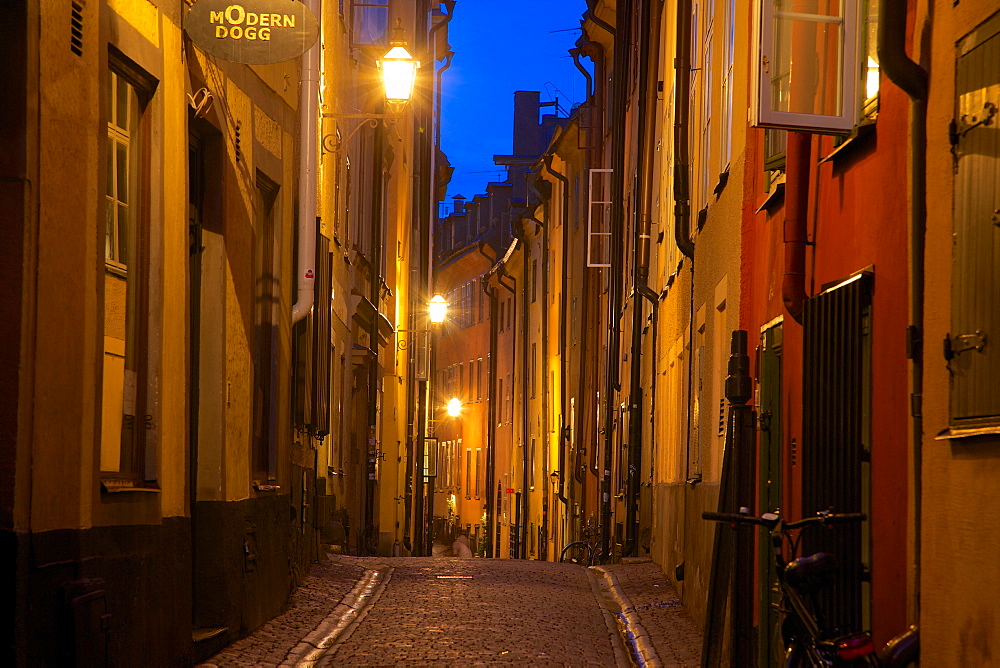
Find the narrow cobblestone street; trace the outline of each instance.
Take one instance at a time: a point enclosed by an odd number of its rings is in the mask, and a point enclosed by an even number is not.
[[[573,565],[533,561],[442,558],[366,558],[331,555],[328,561],[316,565],[294,595],[288,610],[250,636],[236,642],[203,664],[201,668],[257,666],[486,665],[559,665],[625,666],[636,663],[634,655],[647,665],[698,666],[702,636],[678,600],[673,588],[655,564],[645,561],[586,569]]]

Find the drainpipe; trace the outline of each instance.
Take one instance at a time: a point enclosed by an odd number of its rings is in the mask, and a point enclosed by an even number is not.
[[[660,26],[659,16],[653,21],[652,0],[642,0],[640,13],[638,116],[639,149],[637,157],[637,179],[636,190],[640,193],[634,226],[634,267],[632,305],[629,402],[630,408],[628,453],[629,471],[627,481],[626,508],[626,542],[622,554],[637,555],[639,489],[642,460],[642,387],[641,383],[642,361],[642,288],[647,288],[649,270],[653,167],[653,149],[655,138],[655,121],[650,111],[656,109],[656,83],[651,78],[658,77],[658,53]],[[650,54],[650,44],[656,45],[656,53]]]
[[[691,238],[690,183],[690,158],[689,137],[691,50],[691,0],[677,0],[676,31],[674,129],[674,151],[675,157],[673,177],[675,225],[675,242],[682,254],[693,261],[694,257],[694,244]]]
[[[530,395],[529,360],[530,347],[526,345],[522,357],[522,451],[523,455],[522,482],[523,497],[522,524],[520,528],[521,543],[519,547],[520,558],[527,559],[529,514],[530,502],[530,467],[532,462],[530,455],[530,413],[527,399]],[[546,235],[544,224],[532,215],[528,214],[515,230],[515,234],[524,245],[524,272],[528,271],[530,266],[531,252],[523,222],[530,219],[536,226],[536,234],[541,234],[543,243],[542,258],[543,262],[542,275],[546,277],[545,263],[547,258]],[[530,334],[530,306],[528,293],[528,280],[521,280],[521,307],[523,326],[522,340],[527,341]],[[544,379],[546,375],[543,368],[542,411],[542,439],[546,438],[546,425],[545,386]],[[544,346],[546,330],[544,308],[540,320],[542,332],[541,340]],[[547,279],[543,283],[542,298],[544,306],[547,283]],[[536,185],[532,180],[529,184],[533,191]]]
[[[624,281],[622,274],[624,249],[622,235],[611,235],[611,260],[608,305],[608,343],[604,424],[604,460],[601,523],[601,546],[604,554],[611,554],[611,502],[616,393],[620,392],[620,380],[621,306]],[[633,0],[619,0],[616,9],[616,30],[613,73],[614,91],[611,120],[612,136],[612,171],[610,218],[611,229],[624,229],[625,122],[629,75],[629,52],[631,41],[631,21],[633,6]]]
[[[569,50],[569,52],[573,60],[576,67],[586,79],[586,91],[585,100],[588,100],[591,96],[594,89],[593,84],[593,76],[580,64],[581,48],[577,47]]]
[[[807,212],[810,172],[812,135],[805,132],[787,132],[786,164],[787,178],[785,199],[784,242],[784,272],[782,282],[782,296],[786,309],[795,322],[801,324],[803,306],[806,298],[805,283],[805,257],[807,242]]]
[[[563,436],[565,424],[569,414],[566,408],[567,389],[566,378],[567,311],[568,275],[566,264],[569,245],[569,181],[567,177],[552,168],[553,154],[546,154],[543,158],[543,163],[547,171],[562,183],[562,225],[563,229],[562,240],[562,288],[560,298],[560,322],[559,337],[560,373],[560,407],[564,424],[560,426],[559,436],[557,440],[559,451],[559,483],[556,496],[565,506],[569,503],[565,495],[566,473],[566,446]],[[548,271],[543,278],[547,282]],[[548,339],[543,335],[543,341]]]
[[[611,35],[615,37],[616,31],[614,27],[599,18],[594,12],[594,7],[598,4],[598,0],[587,0],[587,9],[584,15],[584,20],[589,19]]]
[[[316,204],[317,132],[320,45],[317,41],[302,57],[299,102],[299,119],[300,141],[298,196],[299,201],[297,263],[298,270],[296,300],[292,307],[292,324],[299,322],[312,310],[314,298],[316,229],[317,225]],[[317,18],[321,18],[320,0],[304,0],[305,5]]]
[[[485,484],[486,489],[485,500],[486,507],[484,532],[485,536],[485,556],[492,557],[492,538],[493,508],[495,500],[494,482],[495,478],[495,404],[492,392],[492,382],[488,382],[494,377],[495,354],[497,342],[495,311],[496,307],[496,295],[488,280],[497,259],[485,252],[486,244],[481,242],[477,246],[478,252],[490,261],[491,268],[482,277],[481,286],[485,296],[489,301],[489,341],[488,348],[490,352],[487,361],[487,406]]]
[[[691,30],[691,0],[678,0],[676,5],[674,132],[674,165],[673,178],[675,231],[675,242],[682,255],[689,260],[688,335],[689,346],[693,346],[694,336],[694,255],[695,245],[691,238],[689,118],[690,114]],[[689,348],[686,361],[687,390],[685,400],[685,472],[686,486],[700,482],[700,475],[694,476],[691,471],[692,392],[694,376],[693,351]],[[683,595],[683,570],[688,518],[687,513],[688,492],[685,487],[681,517],[682,536],[680,540],[681,562],[675,566],[678,587]]]
[[[506,267],[501,265],[497,275],[499,284],[509,291],[516,301],[518,295],[517,278],[506,273]],[[518,541],[517,552],[520,556],[523,540],[523,532],[520,519],[521,513],[521,505],[517,502],[515,518],[516,536]],[[511,353],[512,367],[516,362],[517,342],[516,329],[511,338]],[[516,328],[516,321],[513,307],[507,317],[512,319],[510,328]],[[518,234],[515,223],[515,237],[521,245],[524,241]],[[508,285],[501,280],[506,276],[514,285]],[[508,388],[512,395],[512,405],[513,403],[513,381]],[[503,405],[504,397],[499,397],[499,402]],[[522,472],[525,480],[527,472]],[[527,449],[526,443],[523,449]],[[528,252],[525,248],[526,257]],[[526,493],[521,495],[526,497]]]
[[[910,313],[908,357],[911,361],[910,375],[913,500],[913,560],[911,567],[914,577],[908,611],[911,623],[918,624],[920,617],[920,591],[922,491],[922,396],[923,370],[921,345],[924,323],[923,305],[925,276],[924,262],[926,215],[926,138],[928,73],[905,53],[907,4],[889,0],[879,0],[878,49],[881,70],[910,97],[909,204],[909,305]]]

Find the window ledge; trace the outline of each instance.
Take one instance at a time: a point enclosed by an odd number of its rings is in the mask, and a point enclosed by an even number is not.
[[[161,489],[153,484],[145,482],[139,482],[130,479],[114,478],[102,478],[101,483],[103,490],[108,493],[136,492],[141,493],[160,493]]]
[[[107,259],[105,261],[105,269],[107,273],[123,278],[127,278],[127,266],[113,260]]]
[[[989,425],[984,425],[964,427],[954,426],[944,429],[935,436],[935,440],[948,440],[983,436],[1000,435],[1000,424],[991,424]]]
[[[757,209],[755,213],[759,213],[783,200],[786,180],[785,174],[781,173],[771,184],[771,190]]]
[[[845,139],[840,145],[835,148],[827,155],[818,162],[824,163],[835,159],[850,152],[855,148],[866,144],[864,139],[875,132],[876,124],[877,114],[868,117],[861,121]]]

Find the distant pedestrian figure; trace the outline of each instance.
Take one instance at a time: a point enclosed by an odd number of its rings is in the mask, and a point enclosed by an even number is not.
[[[460,534],[453,543],[452,548],[453,556],[463,558],[472,558],[472,553],[467,538],[464,534]]]

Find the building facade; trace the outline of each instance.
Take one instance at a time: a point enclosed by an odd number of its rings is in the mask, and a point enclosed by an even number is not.
[[[2,637],[9,664],[186,665],[199,662],[280,612],[300,579],[328,546],[356,553],[389,554],[409,536],[409,475],[395,461],[413,462],[406,409],[413,391],[406,359],[395,360],[395,337],[429,290],[431,215],[438,162],[433,127],[451,3],[405,2],[283,3],[266,39],[260,15],[253,35],[281,51],[279,28],[300,28],[289,56],[265,64],[245,44],[232,49],[198,36],[199,21],[219,23],[232,41],[251,39],[246,6],[107,0],[99,2],[5,2],[2,12],[4,140],[11,148],[0,166],[5,237],[4,342],[0,449],[5,490],[0,505],[5,605],[15,622]],[[384,99],[376,62],[398,38],[395,23],[422,67],[411,102],[393,107]]]

